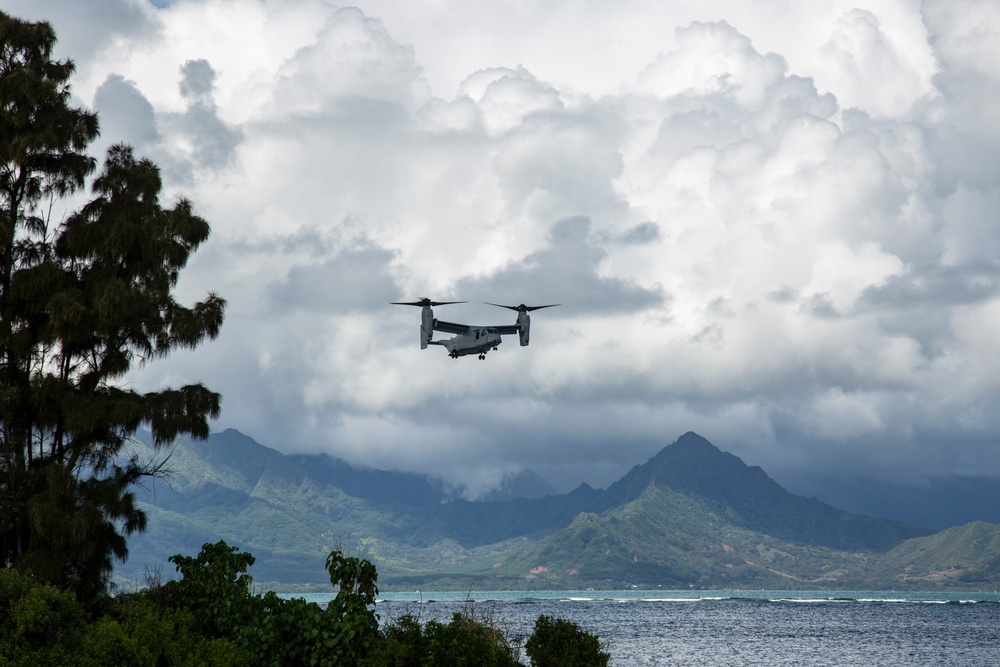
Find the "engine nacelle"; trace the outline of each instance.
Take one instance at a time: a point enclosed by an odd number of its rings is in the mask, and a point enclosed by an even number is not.
[[[421,349],[426,349],[432,340],[434,319],[432,309],[427,305],[422,308],[420,332],[420,345]]]
[[[521,346],[529,346],[530,326],[530,317],[526,311],[523,310],[518,313],[517,323],[520,327],[519,333],[520,343]]]

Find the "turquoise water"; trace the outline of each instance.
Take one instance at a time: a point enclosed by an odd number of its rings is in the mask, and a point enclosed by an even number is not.
[[[837,591],[713,590],[658,590],[586,590],[564,591],[434,591],[383,592],[379,596],[379,602],[438,602],[492,601],[502,603],[514,603],[530,601],[610,601],[622,603],[631,602],[707,602],[723,600],[743,600],[803,602],[834,602],[838,601],[920,603],[936,604],[959,603],[1000,603],[1000,591],[975,592],[965,591],[955,592]],[[293,594],[281,594],[285,597],[297,597],[323,604],[332,598],[332,594]]]
[[[993,592],[797,591],[699,591],[631,590],[621,591],[477,591],[382,593],[376,608],[384,623],[407,613],[424,620],[449,620],[453,612],[465,610],[470,601],[477,614],[486,614],[512,638],[529,636],[539,614],[565,618],[602,638],[615,666],[740,666],[763,665],[814,667],[855,666],[972,666],[1000,665],[1000,594]],[[331,595],[297,595],[324,605]]]

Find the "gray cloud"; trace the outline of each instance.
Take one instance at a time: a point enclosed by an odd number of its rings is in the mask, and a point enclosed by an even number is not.
[[[690,6],[635,0],[623,5],[548,3],[526,8],[515,35],[502,8],[395,5],[362,0],[359,8],[336,9],[318,0],[226,4],[226,25],[211,23],[220,0],[199,0],[143,10],[101,36],[121,50],[85,47],[79,70],[109,133],[146,145],[163,168],[169,192],[190,195],[215,232],[181,279],[185,299],[216,289],[232,304],[220,341],[142,369],[132,379],[139,387],[202,380],[225,395],[221,427],[234,426],[280,449],[320,449],[362,463],[433,471],[480,488],[499,472],[526,465],[571,486],[575,480],[604,484],[685,431],[694,430],[776,475],[833,467],[889,474],[974,470],[1000,474],[995,403],[1000,386],[997,207],[1000,203],[1000,125],[993,110],[1000,95],[1000,41],[989,0],[884,6],[869,2],[784,6],[708,2]],[[416,312],[386,302],[423,296],[471,301],[446,312],[456,321],[502,314],[477,302],[566,304],[539,314],[531,347],[504,346],[484,362],[453,361],[416,345]],[[58,24],[71,33],[77,6],[56,4]]]
[[[667,298],[659,289],[642,287],[635,280],[601,277],[598,272],[602,260],[606,258],[608,252],[595,244],[591,234],[591,221],[585,217],[572,217],[560,220],[551,229],[546,247],[527,255],[523,260],[513,263],[487,275],[467,278],[459,282],[455,289],[455,294],[496,295],[491,300],[514,304],[526,302],[538,305],[563,301],[576,313],[612,313],[641,310],[663,305]]]
[[[656,224],[650,221],[646,221],[633,226],[617,236],[615,240],[621,243],[633,245],[645,245],[660,240],[661,236],[659,228]]]
[[[926,3],[923,14],[940,68],[933,81],[941,96],[935,100],[933,122],[927,124],[929,148],[934,152],[937,171],[935,181],[946,195],[963,183],[973,191],[995,191],[1000,178],[1000,130],[991,118],[1000,102],[1000,75],[997,68],[1000,61],[990,21],[995,21],[995,8],[980,2],[951,3],[935,0]]]
[[[181,173],[191,174],[195,170],[217,170],[233,165],[237,149],[243,139],[242,131],[226,124],[219,116],[214,99],[216,72],[205,59],[186,61],[180,70],[181,77],[179,84],[180,93],[187,104],[187,110],[180,114],[170,113],[162,115],[161,120],[166,132],[183,140],[184,144],[179,150],[175,147],[168,149],[173,156]]]
[[[101,125],[101,136],[100,143],[103,149],[114,143],[124,142],[133,146],[141,153],[155,147],[160,140],[153,106],[136,87],[135,83],[127,80],[119,74],[110,74],[96,91],[94,99],[94,109],[98,112]]]
[[[375,303],[385,303],[398,298],[399,288],[387,270],[394,258],[393,253],[371,245],[363,245],[325,254],[320,260],[313,263],[292,265],[283,279],[268,285],[267,290],[269,306],[279,316],[298,309],[335,313],[356,310],[370,310]]]
[[[125,0],[91,0],[85,3],[75,2],[71,0],[10,0],[4,3],[4,11],[15,17],[33,20],[49,21],[56,29],[58,40],[55,52],[56,58],[68,58],[76,63],[79,70],[88,66],[91,59],[118,39],[147,39],[157,34],[156,22],[141,4]]]
[[[214,106],[213,98],[216,73],[208,62],[204,59],[188,60],[181,68],[182,77],[179,85],[181,94],[189,103],[210,106]]]
[[[190,181],[195,171],[224,169],[234,163],[237,149],[243,138],[241,130],[230,126],[220,119],[213,95],[216,73],[206,60],[191,60],[182,67],[179,87],[188,107],[184,113],[157,113],[151,103],[134,82],[119,74],[109,74],[95,92],[93,105],[100,117],[102,133],[93,150],[101,154],[113,143],[124,142],[134,146],[140,154],[153,157],[172,180]]]

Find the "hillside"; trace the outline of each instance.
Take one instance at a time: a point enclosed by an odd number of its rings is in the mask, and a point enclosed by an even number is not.
[[[933,535],[909,540],[901,544],[877,560],[876,574],[881,578],[892,578],[912,588],[932,588],[942,585],[952,585],[972,588],[985,587],[995,588],[1000,579],[1000,526],[983,522],[974,522],[963,526],[954,527]]]
[[[635,468],[608,489],[609,506],[619,505],[639,497],[652,483],[704,501],[705,509],[723,516],[730,524],[790,542],[839,549],[887,549],[908,538],[926,534],[930,531],[913,528],[903,523],[848,513],[817,500],[794,495],[786,491],[760,468],[747,466],[738,457],[720,450],[702,437],[690,431],[642,465]]]
[[[500,501],[444,500],[434,480],[407,473],[355,469],[334,459],[282,455],[231,429],[200,442],[179,441],[170,457],[170,486],[159,481],[140,491],[140,500],[149,513],[149,532],[130,540],[131,558],[117,574],[138,583],[148,570],[173,574],[165,558],[174,553],[194,554],[203,542],[223,539],[257,556],[254,574],[258,581],[295,585],[323,582],[323,559],[334,546],[368,557],[378,566],[383,587],[515,588],[643,585],[674,587],[936,587],[990,581],[1000,567],[996,556],[997,525],[974,524],[964,533],[934,535],[899,522],[851,514],[816,500],[790,494],[757,467],[750,467],[696,434],[689,432],[603,491],[583,485],[570,493]],[[137,455],[154,455],[148,445],[136,444]],[[545,486],[532,479],[528,492]]]

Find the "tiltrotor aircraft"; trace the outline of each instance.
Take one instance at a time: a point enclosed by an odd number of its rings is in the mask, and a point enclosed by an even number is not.
[[[450,357],[456,359],[462,356],[477,354],[479,359],[484,360],[488,351],[496,350],[501,343],[503,335],[519,334],[520,346],[529,345],[530,319],[528,312],[561,304],[552,304],[537,306],[527,306],[523,304],[512,306],[489,303],[487,304],[508,309],[518,312],[516,323],[511,325],[471,325],[447,322],[435,319],[432,307],[466,302],[462,301],[448,302],[433,301],[428,298],[423,298],[417,301],[405,302],[390,302],[395,305],[421,306],[420,345],[422,350],[431,345],[441,345],[447,349]],[[433,331],[457,334],[452,339],[432,340]]]

